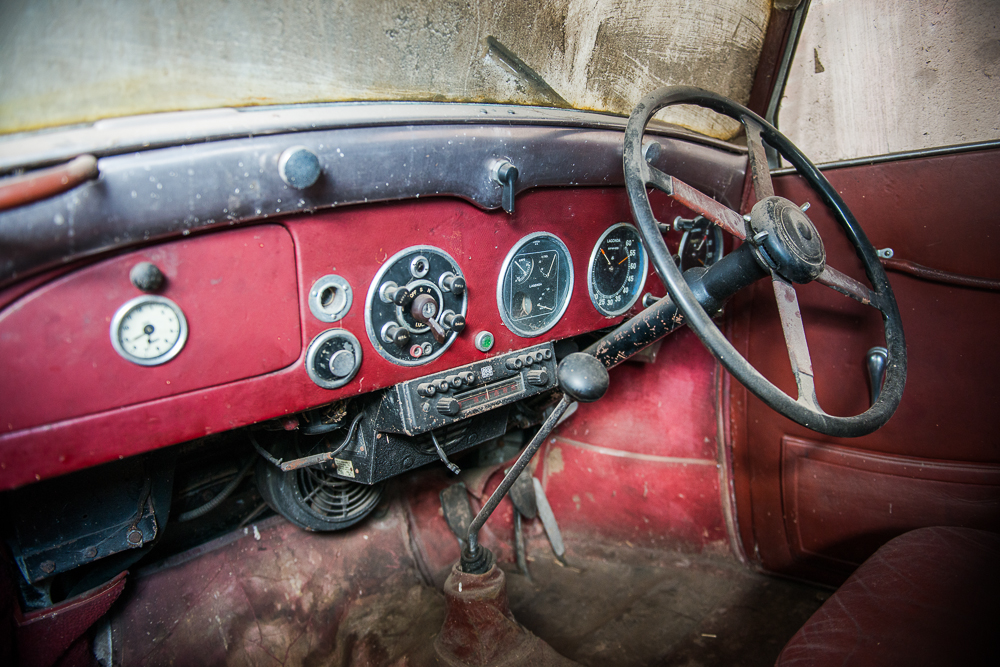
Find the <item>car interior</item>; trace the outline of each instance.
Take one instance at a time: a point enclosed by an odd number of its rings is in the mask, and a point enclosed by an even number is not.
[[[0,663],[36,667],[171,665],[1000,665],[1000,438],[997,434],[1000,306],[1000,10],[989,0],[938,6],[825,0],[726,0],[710,7],[677,0],[446,2],[176,2],[155,6],[53,0],[0,7],[0,393]]]

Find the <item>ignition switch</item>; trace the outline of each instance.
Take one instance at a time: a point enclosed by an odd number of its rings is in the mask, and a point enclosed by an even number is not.
[[[439,343],[444,343],[447,337],[448,332],[437,319],[439,308],[436,300],[429,294],[420,294],[413,300],[411,308],[411,315],[418,321],[428,326],[431,330],[433,337]]]

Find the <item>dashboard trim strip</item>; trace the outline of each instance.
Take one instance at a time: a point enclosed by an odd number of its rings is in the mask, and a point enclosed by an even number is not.
[[[413,102],[357,102],[217,109],[161,113],[102,120],[86,126],[11,135],[0,139],[0,174],[59,163],[85,153],[103,157],[178,145],[239,138],[341,128],[464,123],[501,123],[505,126],[534,125],[624,131],[627,117],[580,110],[511,105]],[[679,138],[736,153],[746,153],[744,147],[702,135],[671,124],[652,121],[648,133]]]
[[[297,133],[294,142],[316,153],[323,170],[318,182],[303,190],[293,190],[278,176],[278,159],[292,139],[279,135],[203,143],[100,158],[100,177],[60,195],[0,214],[0,287],[77,259],[203,230],[347,205],[433,196],[455,196],[487,209],[501,208],[502,188],[489,176],[492,163],[501,156],[519,165],[518,192],[541,187],[622,186],[622,139],[619,131],[558,127],[455,124],[396,127],[356,128]],[[664,137],[655,165],[683,166],[686,181],[730,206],[738,204],[746,163],[745,156],[696,143]]]

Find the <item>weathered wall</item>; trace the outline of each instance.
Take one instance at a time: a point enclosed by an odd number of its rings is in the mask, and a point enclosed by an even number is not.
[[[550,105],[559,98],[544,94],[530,78],[516,73],[486,42],[491,35],[533,69],[571,106],[627,114],[646,91],[671,83],[696,84],[743,101],[747,100],[770,11],[770,0],[728,0],[697,4],[686,0],[432,0],[290,0],[286,1],[168,0],[152,3],[105,0],[6,0],[0,3],[0,133],[132,114],[183,109],[365,99],[476,100]],[[676,109],[669,118],[716,136],[727,137],[735,127],[704,111]]]
[[[779,127],[816,162],[828,161],[1000,138],[1000,0],[883,0],[813,0],[790,72],[779,116]]]

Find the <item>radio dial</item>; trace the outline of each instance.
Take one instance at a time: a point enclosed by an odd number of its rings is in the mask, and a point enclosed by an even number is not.
[[[449,397],[438,399],[436,406],[437,413],[448,416],[455,416],[459,414],[461,410],[461,405],[457,399]]]

